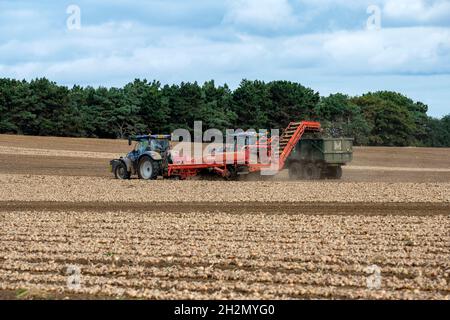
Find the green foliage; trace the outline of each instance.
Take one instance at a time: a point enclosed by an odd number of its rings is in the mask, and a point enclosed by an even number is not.
[[[353,103],[347,95],[339,94],[333,94],[329,96],[322,98],[314,109],[317,119],[322,122],[324,129],[332,136],[337,135],[341,135],[354,138],[357,145],[365,145],[369,143],[369,136],[372,129],[371,127],[362,113],[361,109],[357,104]]]
[[[403,146],[418,145],[425,135],[426,115],[427,108],[424,104],[415,103],[411,100],[397,93],[391,92],[377,92],[366,94],[360,97],[352,98],[351,101],[360,107],[363,114],[371,130],[368,141],[368,145],[399,146]]]
[[[125,86],[123,91],[124,101],[125,105],[131,109],[127,110],[132,113],[128,117],[128,125],[135,133],[139,131],[152,132],[150,131],[161,132],[165,129],[164,124],[168,121],[169,115],[169,110],[168,106],[163,104],[162,101],[161,84],[156,81],[149,83],[145,80],[136,79],[133,83],[130,83]],[[132,128],[131,122],[130,119],[135,123],[141,123],[142,125]]]
[[[232,92],[227,85],[217,86],[212,80],[200,85],[196,82],[162,86],[159,82],[136,79],[122,88],[98,88],[74,86],[70,89],[43,78],[28,82],[9,79],[0,79],[0,133],[84,137],[123,138],[131,134],[146,133],[169,133],[178,128],[192,129],[194,121],[203,121],[203,128],[216,128],[223,131],[228,128],[259,129],[284,129],[290,121],[307,120],[319,120],[329,135],[342,135],[355,138],[355,144],[364,145],[450,147],[450,115],[440,119],[427,117],[428,106],[395,92],[382,91],[351,98],[340,93],[321,98],[318,93],[297,83],[286,81],[276,81],[270,82],[243,80],[238,88]]]
[[[420,141],[426,138],[427,131],[427,127],[428,115],[427,117],[428,106],[420,102],[415,102],[409,98],[396,92],[382,91],[373,94],[373,96],[379,97],[382,101],[388,101],[394,105],[396,105],[398,109],[400,109],[415,123],[407,124],[413,128],[412,136],[410,137],[410,141],[408,141],[408,145],[420,145]]]
[[[237,116],[234,126],[244,129],[267,129],[268,121],[268,116],[267,112],[271,109],[272,104],[269,98],[269,93],[265,83],[261,81],[255,81],[243,80],[238,88],[234,92],[233,96],[232,109]]]
[[[428,118],[426,126],[427,130],[423,144],[424,146],[437,147],[450,147],[450,115],[447,115],[440,120],[433,118]]]
[[[232,93],[227,85],[216,87],[214,81],[210,81],[205,83],[202,88],[202,103],[197,119],[202,120],[206,128],[215,128],[224,131],[229,128],[232,128],[234,122],[236,121],[237,117],[236,113],[232,109]]]
[[[16,299],[24,299],[28,296],[29,292],[28,289],[23,288],[19,288],[15,293],[16,293]]]
[[[294,119],[312,120],[314,110],[320,99],[319,93],[314,92],[314,91],[299,84],[285,81],[276,81],[268,84],[269,97],[272,102],[271,107],[267,112],[269,120],[269,128],[285,128]]]

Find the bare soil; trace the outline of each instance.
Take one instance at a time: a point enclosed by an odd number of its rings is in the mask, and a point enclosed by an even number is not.
[[[126,141],[0,135],[0,288],[0,299],[231,299],[450,299],[450,149],[404,148],[355,148],[354,162],[344,170],[344,181],[291,182],[283,171],[272,180],[260,182],[190,181],[116,181],[108,171],[108,154],[125,154],[130,148]],[[81,284],[79,289],[68,288],[67,266],[80,267]],[[379,288],[369,288],[372,266],[379,268],[381,279]]]
[[[43,137],[0,135],[0,161],[0,173],[67,176],[79,176],[112,177],[108,171],[109,161],[114,154],[118,157],[128,152],[131,148],[125,140]],[[450,149],[414,148],[360,147],[355,147],[354,160],[348,167],[344,167],[343,181],[356,182],[450,182]],[[51,155],[16,154],[19,147],[21,151],[28,149],[39,149]],[[273,180],[287,180],[287,172],[283,171]],[[99,158],[86,156],[85,152],[98,153]],[[59,151],[63,156],[54,156]],[[78,151],[79,155],[72,153]],[[386,167],[392,169],[386,171]]]
[[[36,210],[7,210],[1,213],[3,231],[0,235],[0,292],[6,297],[15,291],[17,298],[55,298],[77,294],[83,297],[99,297],[164,299],[449,299],[449,234],[450,220],[443,207],[439,205],[413,207],[409,205],[388,206],[376,205],[336,206],[336,212],[332,212],[331,206],[311,205],[294,207],[258,207],[246,212],[247,207],[234,207],[234,212],[195,205],[159,207],[137,210],[116,208],[112,211],[90,208],[87,212],[83,209],[46,211],[45,204]],[[72,288],[67,285],[69,266],[80,268],[80,287]],[[375,287],[370,286],[374,266],[380,273],[380,283]],[[396,214],[411,210],[422,214]]]
[[[64,202],[42,201],[0,201],[0,212],[41,211],[63,212],[70,211],[83,211],[102,212],[113,211],[141,213],[150,214],[165,211],[172,213],[181,213],[198,212],[209,213],[220,212],[230,214],[284,214],[295,215],[299,214],[310,215],[339,215],[350,216],[354,215],[379,216],[399,215],[412,216],[424,216],[449,215],[450,204],[444,203],[334,203],[327,202],[289,203],[284,202],[274,203],[247,202],[241,203],[227,203],[201,202],[181,203],[177,202],[155,203],[150,204],[135,202],[131,203],[91,202]]]
[[[117,154],[128,152],[130,148],[126,140],[99,139],[83,138],[44,137],[36,136],[10,135],[0,135],[0,146],[11,147],[37,148],[40,149],[63,150],[84,151],[89,151],[110,153],[119,153]]]

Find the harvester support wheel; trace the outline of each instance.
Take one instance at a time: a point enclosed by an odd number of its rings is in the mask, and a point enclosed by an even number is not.
[[[330,167],[329,170],[329,178],[338,180],[342,178],[342,167],[340,166],[336,166],[338,167]]]
[[[303,179],[303,168],[300,162],[294,162],[290,164],[289,169],[289,178],[292,180],[298,180]]]
[[[156,180],[158,176],[159,168],[159,163],[156,161],[147,156],[145,156],[139,161],[138,168],[138,175],[140,179],[147,180]]]
[[[305,165],[303,169],[303,178],[307,180],[316,180],[320,179],[321,173],[321,172],[320,168],[313,163],[309,163]]]
[[[239,176],[235,167],[233,166],[227,166],[227,170],[228,172],[226,176],[223,178],[228,181],[234,181],[238,180]]]
[[[117,164],[114,170],[115,179],[126,180],[130,178],[130,175],[125,164],[123,162],[119,162],[121,163]]]

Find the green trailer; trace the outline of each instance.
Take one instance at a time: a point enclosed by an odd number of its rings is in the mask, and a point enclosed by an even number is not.
[[[289,170],[289,174],[290,178],[295,180],[300,179],[310,180],[323,179],[340,179],[342,176],[342,167],[353,160],[353,139],[349,138],[302,138],[296,145],[289,156],[286,162],[286,166]]]

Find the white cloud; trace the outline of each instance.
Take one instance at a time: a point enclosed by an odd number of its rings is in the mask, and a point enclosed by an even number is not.
[[[332,6],[344,7],[351,8],[355,8],[366,7],[370,5],[375,5],[383,1],[384,0],[295,0],[302,4],[312,6],[323,8],[328,8]]]
[[[383,17],[415,16],[425,7],[427,27],[412,23],[411,27],[387,28],[385,23],[380,31],[365,31],[363,26],[366,16],[365,0],[335,1],[317,0],[264,0],[256,1],[233,0],[227,2],[227,10],[223,11],[223,22],[220,17],[216,25],[205,27],[154,23],[132,18],[108,19],[102,22],[83,20],[81,30],[70,32],[65,29],[65,11],[61,10],[60,27],[41,19],[41,24],[33,25],[32,11],[18,11],[17,17],[23,18],[15,25],[11,11],[7,24],[0,21],[0,77],[26,78],[45,77],[63,84],[120,86],[137,77],[159,80],[164,83],[215,79],[217,83],[227,82],[234,87],[243,78],[268,80],[283,79],[301,82],[327,93],[331,88],[352,94],[359,78],[372,79],[363,84],[370,90],[370,81],[400,76],[413,82],[424,75],[450,75],[450,27],[432,27],[432,20],[441,17],[446,7],[438,7],[440,1],[428,2],[413,0],[407,11],[397,9],[387,0]],[[361,28],[352,30],[320,31],[296,28],[310,10],[301,11],[294,6],[299,4],[334,11],[333,5],[340,5],[350,10],[361,12]],[[377,80],[378,88],[382,89],[383,80]],[[442,92],[442,81],[435,84]],[[399,91],[408,84],[398,84]],[[345,88],[345,81],[349,81],[349,87]],[[87,9],[84,16],[90,17]],[[18,27],[27,23],[27,28]],[[12,34],[11,28],[17,28]]]
[[[428,23],[433,22],[442,21],[443,19],[450,20],[450,1],[446,0],[437,0],[433,1],[421,0],[387,0],[383,9],[383,13],[387,18],[401,20],[399,21]]]
[[[26,78],[45,76],[58,81],[74,83],[99,83],[106,81],[115,83],[114,79],[141,77],[154,78],[169,81],[176,79],[198,79],[205,80],[226,74],[234,73],[236,78],[242,78],[244,74],[257,71],[269,75],[276,73],[281,69],[294,73],[299,69],[318,69],[323,74],[417,74],[450,73],[450,29],[433,27],[399,28],[386,28],[379,31],[344,31],[316,34],[270,37],[243,35],[237,34],[235,40],[211,40],[213,29],[202,33],[181,33],[176,29],[163,29],[128,23],[108,23],[97,26],[86,26],[79,32],[56,33],[50,37],[31,42],[15,40],[0,46],[0,57],[3,62],[12,59],[19,51],[22,59],[13,63],[0,65],[0,76],[8,76]]]
[[[224,18],[224,22],[234,24],[240,26],[259,28],[265,30],[272,30],[294,25],[296,22],[293,12],[288,0],[230,0],[227,2],[228,6],[228,10]]]
[[[398,74],[405,73],[417,74],[426,73],[450,73],[450,30],[443,28],[417,27],[415,28],[405,28],[383,29],[377,32],[362,31],[358,32],[340,32],[327,39],[324,43],[324,49],[336,65],[333,69],[343,73],[359,73],[363,74],[380,73]]]

